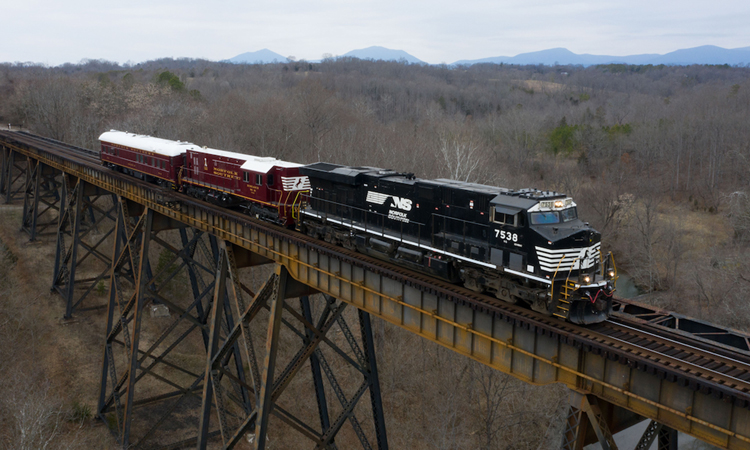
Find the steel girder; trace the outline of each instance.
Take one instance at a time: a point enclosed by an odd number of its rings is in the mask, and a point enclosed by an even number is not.
[[[356,440],[365,449],[373,448],[354,410],[365,392],[369,390],[373,417],[373,432],[377,448],[388,449],[369,315],[358,310],[362,347],[358,342],[344,317],[346,304],[328,296],[320,297],[319,304],[312,303],[309,296],[311,289],[292,280],[284,266],[278,265],[255,295],[240,286],[236,261],[248,259],[248,255],[259,258],[243,249],[222,243],[210,323],[209,349],[207,353],[203,399],[198,442],[198,449],[208,446],[212,420],[217,422],[223,448],[232,448],[245,438],[258,449],[264,449],[269,441],[270,423],[274,417],[274,441],[285,427],[296,431],[313,443],[314,448],[327,449],[336,448],[336,439],[345,423],[349,423],[354,436],[348,436],[352,442]],[[244,385],[253,396],[250,409],[238,396],[232,397],[227,381],[238,381],[234,373],[227,369],[227,357],[235,345],[242,342],[243,367],[249,368],[251,384]],[[298,393],[303,381],[295,380],[308,360],[312,376],[312,386],[301,389],[312,392],[318,414],[303,414],[296,396],[284,396],[285,390],[293,385]],[[219,326],[227,299],[239,322],[230,330],[222,330]],[[335,374],[343,363],[361,375],[360,382],[344,381]],[[266,330],[265,351],[262,366],[256,353],[260,333],[251,333],[259,327]],[[335,330],[347,345],[343,347],[331,337],[331,330]],[[244,301],[243,292],[252,294],[249,304]],[[289,336],[300,344],[289,348]],[[326,387],[334,394],[334,402],[326,394]],[[286,348],[280,348],[282,342],[286,342]],[[289,301],[298,296],[299,302]],[[328,362],[333,356],[335,364]],[[244,258],[234,256],[240,253]]]
[[[665,426],[664,425],[652,420],[648,425],[634,450],[648,450],[656,439],[657,441],[657,450],[678,450],[678,436],[677,431]]]
[[[588,395],[571,390],[570,393],[570,403],[562,441],[561,448],[567,450],[581,450],[586,443],[586,435],[589,429],[593,431],[603,450],[617,450],[618,448],[613,438],[609,425],[600,408],[598,399],[592,395]]]
[[[75,311],[83,309],[82,304],[84,300],[97,290],[104,291],[104,285],[108,278],[112,259],[101,249],[113,234],[116,210],[118,206],[116,196],[84,181],[63,173],[63,179],[60,200],[54,270],[51,289],[62,295],[66,303],[65,318],[70,318]],[[102,308],[107,305],[99,304],[87,308]],[[84,271],[79,271],[85,263]],[[76,296],[76,290],[81,293]]]
[[[38,235],[46,234],[46,230],[51,227],[57,228],[60,208],[60,194],[59,190],[62,186],[58,179],[60,172],[34,159],[29,158],[27,164],[27,172],[22,221],[22,230],[30,234],[30,241],[34,241]],[[51,218],[45,222],[39,221],[43,215],[52,216],[52,211],[58,211],[57,217]]]

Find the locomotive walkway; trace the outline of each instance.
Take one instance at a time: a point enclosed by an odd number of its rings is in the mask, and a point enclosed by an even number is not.
[[[256,448],[265,448],[268,428],[281,421],[308,438],[314,448],[335,448],[335,439],[347,421],[364,448],[388,448],[370,320],[372,315],[531,384],[563,383],[571,389],[571,404],[562,447],[574,449],[598,440],[604,448],[617,448],[611,435],[644,419],[652,420],[637,448],[646,448],[658,437],[661,449],[677,444],[675,429],[724,449],[750,449],[750,358],[746,336],[621,300],[614,319],[591,327],[576,326],[319,241],[102,168],[96,153],[23,133],[3,131],[0,190],[5,202],[24,199],[23,227],[34,240],[38,234],[53,232],[58,236],[53,287],[66,301],[66,316],[86,311],[91,291],[100,283],[108,282],[107,332],[102,361],[98,415],[115,429],[124,448],[205,448],[212,443],[229,449],[251,434]],[[284,395],[286,387],[304,380],[316,395],[318,410],[313,419],[301,417]],[[146,335],[141,323],[151,302],[167,306],[178,318],[157,336]],[[190,295],[170,293],[166,286],[174,274],[156,261],[159,248],[171,256],[170,264],[186,268]],[[169,354],[192,336],[202,343],[201,365],[176,362]],[[353,387],[327,362],[334,353],[360,375]],[[190,420],[195,424],[192,438],[177,437],[169,423]],[[291,330],[300,344],[293,352],[279,348],[282,329]],[[372,423],[362,427],[357,404],[369,397]],[[360,335],[358,340],[342,312],[355,307]],[[252,271],[267,280],[255,293],[245,282]],[[103,270],[93,274],[89,266],[95,260]],[[309,366],[313,376],[300,376],[301,368]],[[345,339],[331,337],[335,328]],[[323,389],[324,376],[331,389]]]

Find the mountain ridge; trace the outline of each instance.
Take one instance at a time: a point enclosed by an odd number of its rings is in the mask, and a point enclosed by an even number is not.
[[[276,62],[285,63],[289,61],[287,58],[266,48],[252,52],[246,52],[223,61],[224,62],[229,62],[239,64],[243,63],[246,64],[254,64],[259,63],[263,64]]]
[[[710,45],[696,47],[676,50],[663,55],[657,54],[641,54],[620,56],[583,54],[576,54],[565,48],[556,48],[519,54],[511,57],[501,56],[469,60],[460,60],[453,63],[453,65],[470,65],[480,63],[510,64],[527,65],[531,64],[554,65],[581,65],[585,66],[601,64],[627,64],[632,65],[657,64],[676,65],[708,64],[727,65],[750,64],[750,47],[731,49]]]
[[[680,49],[664,54],[638,54],[621,56],[586,54],[576,54],[566,48],[560,47],[524,53],[513,56],[499,56],[468,60],[459,60],[449,65],[470,65],[484,63],[524,65],[578,65],[587,66],[603,64],[654,65],[690,65],[694,64],[729,65],[750,65],[750,46],[730,49],[709,45]],[[373,46],[365,48],[356,49],[332,58],[352,57],[367,60],[404,61],[411,64],[424,64],[426,63],[403,50],[391,49],[380,46]],[[290,62],[287,58],[268,49],[263,49],[253,52],[247,52],[223,61],[228,62],[250,64],[285,63]]]

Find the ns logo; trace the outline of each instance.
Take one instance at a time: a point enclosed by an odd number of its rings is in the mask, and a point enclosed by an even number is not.
[[[410,211],[412,208],[412,200],[407,198],[403,198],[399,197],[371,191],[368,191],[366,201],[372,203],[383,205],[390,198],[393,202],[388,206],[395,208],[405,211]]]
[[[410,211],[412,208],[412,200],[404,198],[400,198],[395,196],[392,196],[393,203],[390,207],[395,207],[402,210],[406,211]]]

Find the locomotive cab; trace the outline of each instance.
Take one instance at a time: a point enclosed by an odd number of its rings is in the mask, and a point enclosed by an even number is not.
[[[614,262],[610,254],[603,258],[601,252],[601,235],[578,217],[576,205],[572,199],[562,194],[529,190],[519,191],[520,195],[537,199],[537,203],[525,211],[529,231],[527,240],[534,248],[533,255],[537,258],[534,266],[529,265],[529,271],[549,281],[549,296],[545,302],[537,302],[532,308],[581,324],[595,323],[605,320],[611,312],[615,280]]]

